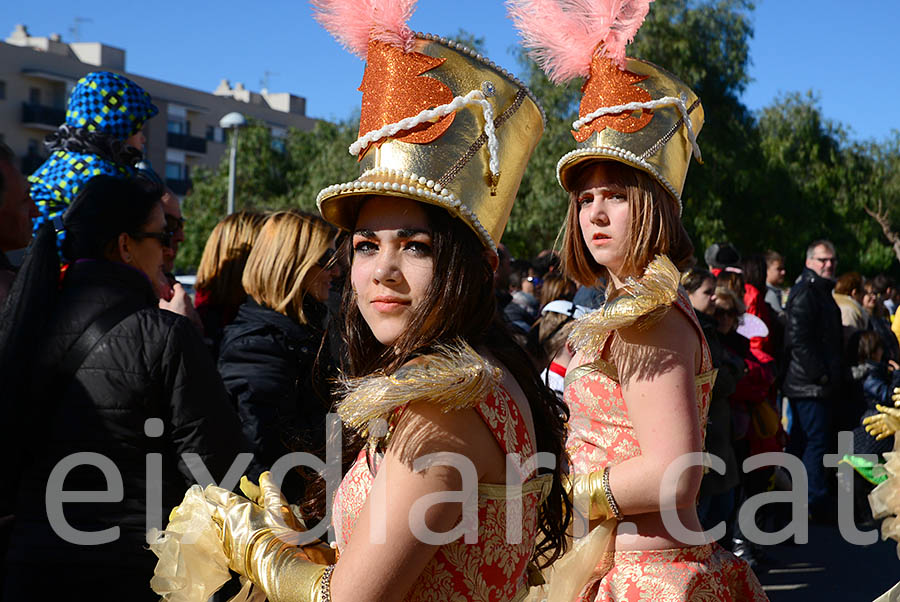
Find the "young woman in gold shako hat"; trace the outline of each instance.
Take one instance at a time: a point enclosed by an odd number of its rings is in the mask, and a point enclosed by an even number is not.
[[[496,246],[503,233],[525,166],[543,130],[543,112],[523,84],[485,58],[449,40],[412,32],[406,25],[413,1],[315,1],[316,16],[343,44],[366,59],[359,138],[349,150],[360,159],[360,178],[324,189],[316,200],[324,219],[351,232],[346,249],[352,267],[345,302],[349,373],[338,411],[345,424],[360,431],[367,440],[334,495],[331,517],[339,558],[327,566],[312,562],[318,555],[291,544],[296,526],[277,488],[264,472],[259,497],[252,501],[218,488],[207,488],[206,498],[216,506],[229,566],[261,588],[270,601],[522,600],[528,591],[530,566],[547,564],[561,554],[570,507],[561,481],[565,409],[540,382],[527,357],[499,324],[494,306],[493,271],[497,264]],[[545,451],[553,461],[537,466],[536,453]],[[288,517],[288,525],[269,524],[276,515]]]
[[[677,78],[651,63],[625,57],[625,48],[647,15],[650,1],[618,0],[510,0],[511,15],[538,62],[556,83],[586,76],[579,114],[572,128],[577,147],[558,160],[557,179],[570,196],[562,253],[567,275],[589,287],[607,283],[607,303],[575,324],[569,343],[578,351],[566,376],[564,399],[571,413],[567,446],[574,470],[570,483],[578,516],[592,532],[575,547],[596,554],[582,580],[568,579],[569,600],[652,600],[659,602],[694,600],[763,600],[767,599],[750,568],[703,533],[695,509],[703,469],[700,461],[710,397],[715,375],[706,341],[678,276],[690,263],[694,250],[680,220],[681,195],[691,155],[701,158],[696,139],[703,122],[703,109],[697,96]],[[628,521],[627,528],[618,528],[618,521]]]

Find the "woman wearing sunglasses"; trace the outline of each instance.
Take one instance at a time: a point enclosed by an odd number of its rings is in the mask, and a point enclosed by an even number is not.
[[[220,480],[242,447],[240,424],[198,332],[186,318],[157,308],[160,291],[169,289],[163,270],[163,250],[170,242],[160,201],[161,191],[142,179],[97,176],[87,183],[63,217],[67,235],[61,248],[69,264],[61,280],[53,227],[42,227],[16,280],[0,323],[0,367],[4,384],[2,422],[3,457],[13,469],[5,498],[16,501],[3,600],[33,598],[37,583],[45,599],[67,598],[77,591],[96,600],[155,599],[145,588],[155,565],[144,549],[147,524],[159,524],[180,499],[185,488],[203,475],[186,465],[183,454],[197,454],[214,480]],[[105,503],[63,503],[63,491],[103,492],[96,499]],[[62,467],[74,460],[76,465],[62,472],[66,482],[53,492]],[[53,515],[53,507],[61,508],[61,516]],[[48,579],[47,566],[56,567]]]
[[[254,462],[247,473],[254,481],[284,455],[294,451],[321,453],[324,449],[325,417],[331,406],[326,381],[334,373],[327,347],[322,345],[327,312],[325,306],[332,278],[336,271],[334,256],[335,229],[319,217],[299,211],[284,211],[273,214],[265,221],[249,255],[241,280],[247,295],[233,322],[226,327],[219,354],[218,366],[226,387],[241,418],[242,427],[254,453]],[[283,482],[284,494],[293,502],[299,501],[304,490],[302,477],[291,470]]]

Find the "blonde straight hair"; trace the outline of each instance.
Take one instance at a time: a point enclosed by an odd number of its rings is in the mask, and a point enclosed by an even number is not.
[[[297,210],[275,212],[266,220],[253,247],[244,270],[242,282],[245,290],[257,303],[292,318],[302,325],[308,322],[303,310],[303,300],[309,288],[307,277],[311,269],[315,266],[331,244],[336,234],[335,229],[318,216]]]
[[[630,222],[629,243],[623,266],[626,272],[640,276],[651,260],[658,254],[666,255],[681,271],[692,265],[694,248],[679,216],[677,203],[667,191],[650,176],[639,170],[617,162],[607,162],[611,167],[611,177],[625,189],[630,208]],[[601,279],[608,279],[608,270],[593,259],[582,235],[579,219],[578,196],[581,190],[575,190],[569,193],[570,198],[561,255],[564,272],[578,283],[587,286],[596,286]],[[580,183],[586,171],[597,163],[592,161],[583,168],[576,181]]]
[[[205,245],[196,277],[196,288],[208,294],[210,302],[215,305],[239,305],[247,295],[241,283],[243,271],[253,245],[265,219],[263,214],[250,211],[239,211],[228,216],[215,226]]]

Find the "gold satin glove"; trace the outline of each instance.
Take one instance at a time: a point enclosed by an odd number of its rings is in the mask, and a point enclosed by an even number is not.
[[[323,596],[322,579],[329,566],[313,563],[304,550],[296,545],[300,540],[302,533],[288,526],[285,513],[275,506],[284,507],[293,518],[280,491],[271,481],[267,472],[260,479],[260,496],[266,507],[213,485],[206,488],[205,497],[215,508],[213,518],[222,528],[223,547],[231,569],[246,577],[263,590],[270,602],[317,602],[328,600],[329,596]]]
[[[894,403],[895,407],[900,407],[900,387],[898,387],[893,389],[892,400]]]
[[[607,468],[584,475],[569,475],[564,477],[564,485],[571,498],[576,509],[583,514],[587,516],[589,520],[606,520],[615,517],[603,487],[603,476]]]
[[[880,413],[863,419],[863,423],[867,432],[878,440],[886,438],[900,431],[900,408],[893,408],[877,404],[876,408]]]
[[[298,506],[289,504],[278,486],[272,481],[271,472],[267,471],[261,474],[259,478],[259,485],[254,484],[246,476],[242,476],[240,483],[240,489],[249,499],[281,519],[282,523],[277,523],[271,526],[285,526],[293,531],[302,532],[308,530]],[[336,550],[324,543],[320,542],[312,544],[305,544],[301,546],[308,559],[317,564],[327,565],[336,563],[337,559]]]

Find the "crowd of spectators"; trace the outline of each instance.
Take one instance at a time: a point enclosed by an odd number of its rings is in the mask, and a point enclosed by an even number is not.
[[[842,459],[858,469],[853,483],[855,519],[861,528],[873,525],[864,496],[874,485],[871,463],[860,459],[862,455],[887,452],[886,444],[867,435],[861,420],[876,413],[875,405],[888,403],[892,389],[900,384],[900,367],[897,363],[900,319],[896,319],[897,287],[884,273],[867,278],[855,272],[838,273],[838,255],[831,241],[817,240],[808,245],[802,270],[790,287],[785,287],[785,259],[776,251],[744,256],[730,243],[711,244],[704,256],[710,270],[695,268],[682,278],[706,335],[718,372],[707,424],[707,450],[723,459],[727,468],[723,474],[711,471],[705,475],[700,500],[700,518],[707,529],[730,516],[725,544],[753,564],[765,560],[765,550],[744,538],[735,516],[743,500],[764,490],[791,488],[790,473],[779,467],[764,467],[746,474],[738,469],[746,458],[768,451],[787,451],[802,460],[808,482],[807,500],[810,521],[837,524],[837,492],[839,485],[834,467],[825,467],[825,455],[837,453],[837,432],[853,431],[855,448]],[[757,523],[777,523],[781,518],[771,505],[756,516]]]
[[[185,224],[178,197],[141,172],[127,177],[98,176],[87,183],[61,218],[67,233],[58,251],[56,230],[47,222],[39,232],[21,269],[13,266],[4,253],[27,246],[37,211],[9,150],[0,144],[0,302],[7,298],[0,333],[1,377],[7,384],[3,440],[17,496],[5,496],[0,522],[0,550],[13,549],[5,585],[11,593],[43,570],[48,558],[68,559],[73,577],[91,579],[85,566],[116,564],[125,576],[150,571],[153,559],[132,553],[150,521],[160,521],[194,480],[220,480],[240,451],[254,454],[244,472],[254,478],[292,450],[324,455],[324,415],[332,408],[334,383],[344,354],[336,312],[346,260],[335,253],[336,231],[318,217],[295,210],[264,214],[242,210],[216,224],[203,251],[193,297],[172,275]],[[787,288],[784,257],[774,251],[744,256],[728,242],[710,246],[704,255],[708,270],[697,266],[681,279],[705,334],[718,373],[709,410],[705,449],[723,460],[726,470],[706,472],[698,510],[705,528],[726,521],[725,544],[752,564],[764,561],[765,551],[745,538],[736,515],[743,501],[763,491],[791,487],[788,472],[774,465],[743,473],[742,461],[767,451],[788,451],[802,460],[807,472],[810,519],[827,523],[835,520],[837,480],[822,458],[836,451],[836,431],[853,431],[855,448],[846,460],[859,469],[859,455],[884,453],[886,446],[866,434],[861,424],[900,382],[900,318],[896,318],[899,291],[889,276],[837,272],[838,254],[829,240],[811,242],[801,272]],[[562,397],[564,376],[575,351],[566,342],[574,321],[603,304],[604,287],[583,287],[565,276],[556,252],[545,250],[532,259],[514,258],[501,243],[494,283],[497,308],[552,390]],[[75,554],[34,509],[42,509],[43,484],[59,460],[77,450],[91,450],[111,458],[124,476],[124,507],[100,515],[88,505],[71,504],[64,518],[75,530],[96,531],[98,525],[118,525],[123,531],[117,542],[90,547],[90,554]],[[149,452],[161,454],[161,491],[148,492],[142,458]],[[283,487],[291,502],[303,500],[310,475],[290,470]],[[871,471],[857,471],[857,521],[872,521],[862,500],[871,485]],[[90,470],[72,470],[73,483],[84,490],[101,489]],[[770,508],[755,520],[776,524],[781,518]],[[156,517],[145,502],[151,494],[162,503]],[[36,429],[51,445],[34,446]],[[67,268],[59,272],[58,252]]]

